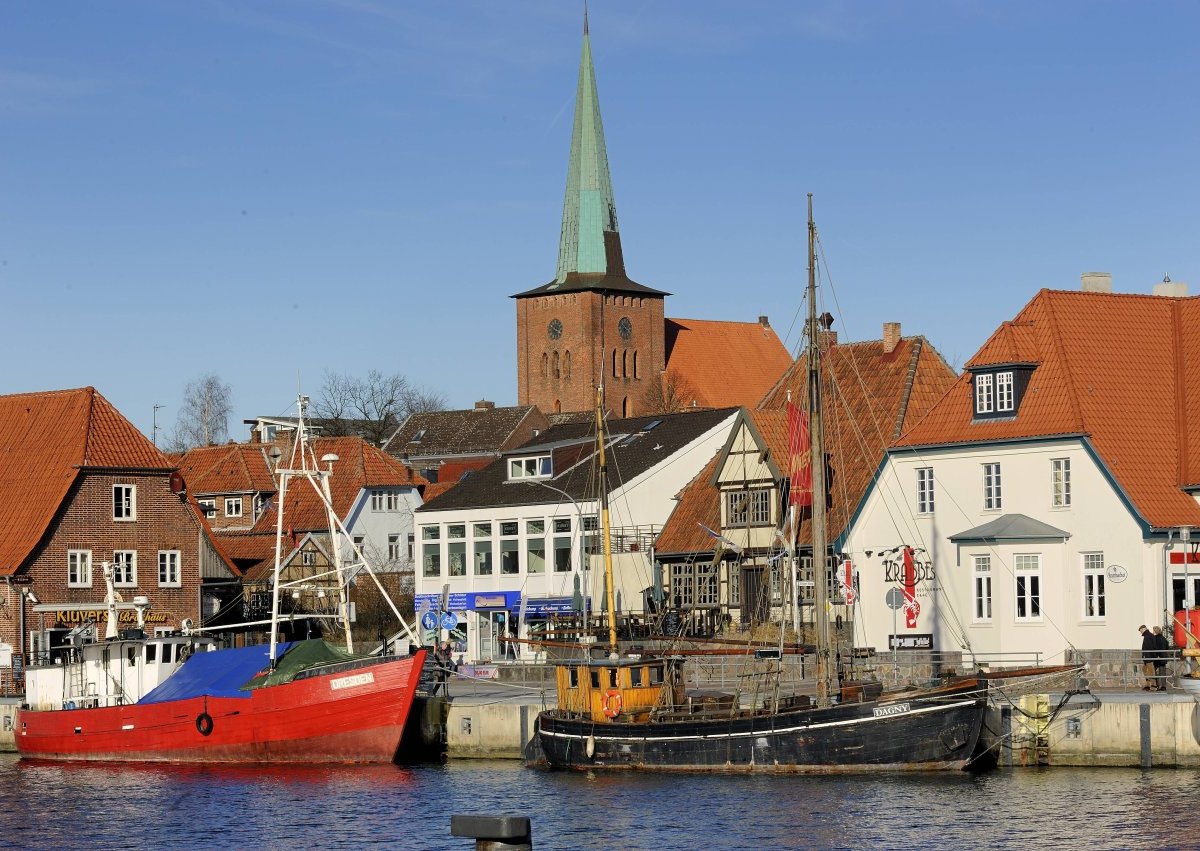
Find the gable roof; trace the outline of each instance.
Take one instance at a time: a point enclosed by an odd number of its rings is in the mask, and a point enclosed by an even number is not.
[[[507,447],[525,421],[537,421],[533,428],[546,428],[547,422],[535,405],[509,407],[476,407],[471,409],[414,413],[409,416],[385,443],[383,449],[396,458],[485,454],[495,454]]]
[[[830,345],[823,354],[825,373],[822,388],[826,443],[833,475],[830,483],[831,499],[827,520],[830,541],[841,535],[870,484],[886,448],[911,418],[921,416],[956,382],[956,375],[923,337],[901,338],[893,351],[887,353],[882,340]],[[696,525],[702,521],[715,530],[720,517],[719,491],[713,480],[724,456],[724,450],[711,465],[708,477],[700,476],[684,490],[655,547],[662,553],[712,552],[714,540]],[[758,409],[744,411],[753,431],[758,434],[785,478],[789,454],[786,407],[788,392],[801,408],[807,397],[807,362],[800,357],[763,399]],[[799,544],[811,544],[811,523],[803,522],[798,535]]]
[[[333,474],[329,480],[333,507],[338,517],[344,519],[363,488],[408,487],[420,488],[427,484],[426,480],[396,459],[359,437],[318,438],[311,442],[314,455],[319,459],[331,453],[339,457],[333,464]],[[288,487],[284,517],[287,528],[295,531],[326,530],[328,525],[323,502],[311,485],[302,480],[292,480]],[[275,530],[277,503],[273,500],[254,525],[253,530],[257,533]],[[280,463],[289,464],[290,451],[285,451]]]
[[[666,369],[684,380],[690,397],[684,403],[705,407],[754,406],[792,364],[792,358],[772,328],[759,322],[738,322],[667,318],[665,322]]]
[[[107,469],[169,471],[174,467],[160,451],[92,387],[0,396],[0,575],[10,575],[20,568],[46,532],[81,471],[94,468]]]
[[[590,500],[596,497],[596,465],[593,424],[577,422],[556,425],[422,505],[417,512],[453,509],[557,503],[563,501],[565,495],[574,500]],[[609,442],[606,451],[610,490],[618,488],[653,468],[728,419],[734,412],[733,408],[611,420],[606,426]],[[507,461],[512,455],[551,455],[554,475],[546,480],[507,481]]]
[[[1192,374],[1200,371],[1200,298],[1040,290],[1012,321],[1003,324],[968,363],[968,370],[1013,363],[1035,365],[1015,418],[974,421],[971,373],[965,373],[951,391],[897,442],[898,449],[1074,436],[1085,436],[1112,477],[1146,523],[1157,529],[1200,524],[1200,506],[1182,489],[1200,483],[1200,424],[1183,414],[1200,402],[1200,384]]]
[[[252,443],[230,443],[192,449],[182,455],[177,463],[190,493],[200,495],[207,494],[249,492],[275,492],[276,483],[272,475],[268,453],[274,444]]]

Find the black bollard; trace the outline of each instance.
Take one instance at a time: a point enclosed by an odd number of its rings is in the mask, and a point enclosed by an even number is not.
[[[521,816],[451,815],[451,835],[474,838],[476,851],[531,851],[532,845],[530,818]]]

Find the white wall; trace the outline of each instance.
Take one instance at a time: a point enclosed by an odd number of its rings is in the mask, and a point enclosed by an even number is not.
[[[417,490],[411,487],[376,488],[381,491],[391,490],[398,493],[398,507],[394,510],[372,510],[371,489],[363,489],[343,520],[350,536],[364,536],[365,552],[373,570],[390,570],[411,569],[414,565],[407,559],[407,545],[408,535],[414,532],[414,510],[423,503]],[[392,534],[399,535],[400,561],[388,562],[388,536]],[[349,542],[343,542],[342,558],[348,560],[354,558]]]
[[[1078,439],[1020,445],[939,449],[919,453],[899,452],[888,459],[846,541],[858,571],[863,600],[857,614],[868,645],[886,651],[894,619],[884,600],[888,587],[880,551],[906,544],[929,551],[938,582],[918,585],[918,598],[922,607],[916,630],[905,629],[903,612],[897,613],[899,633],[934,633],[936,650],[959,650],[964,633],[975,652],[995,654],[1040,653],[1052,663],[1071,645],[1081,649],[1140,648],[1137,625],[1157,622],[1162,608],[1163,546],[1144,542],[1140,526]],[[952,544],[948,538],[1007,514],[1023,514],[1071,534],[1065,542],[1030,541]],[[1040,620],[1016,619],[1014,557],[1021,553],[1040,553],[1042,612]],[[1121,583],[1105,578],[1105,617],[1084,617],[1082,553],[1102,552],[1104,566],[1121,565],[1129,576]],[[990,555],[993,593],[991,622],[977,620],[974,609],[973,562],[974,555]],[[1071,470],[1071,506],[1052,506],[1052,458],[1069,458]],[[1003,504],[1001,510],[983,510],[983,463],[1001,464]],[[917,473],[918,467],[932,467],[935,481],[935,512],[916,515]]]

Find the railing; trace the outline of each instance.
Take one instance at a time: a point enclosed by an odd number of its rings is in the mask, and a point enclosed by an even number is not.
[[[25,690],[24,675],[23,670],[18,666],[0,667],[0,697],[15,697],[23,695]]]

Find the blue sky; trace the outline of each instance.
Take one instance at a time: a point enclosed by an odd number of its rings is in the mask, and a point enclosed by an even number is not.
[[[210,370],[233,386],[235,436],[244,417],[287,412],[298,384],[315,395],[325,372],[400,372],[463,407],[480,398],[515,404],[515,308],[509,296],[553,278],[580,44],[582,4],[560,0],[384,2],[380,0],[125,0],[119,3],[8,0],[0,12],[0,393],[94,385],[145,431],[156,403],[161,423],[173,424],[185,383]],[[957,367],[1042,287],[1076,289],[1081,271],[1111,271],[1117,292],[1146,292],[1166,274],[1200,292],[1197,155],[1200,5],[1186,2],[819,2],[594,0],[589,7],[593,53],[627,267],[634,280],[669,292],[668,316],[752,321],[764,313],[792,348],[805,273],[805,193],[813,193],[842,339],[878,338],[885,320],[926,336]]]

